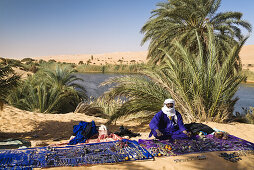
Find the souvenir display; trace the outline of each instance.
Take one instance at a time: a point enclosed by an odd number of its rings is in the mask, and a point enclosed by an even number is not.
[[[41,168],[48,167],[71,166],[78,166],[98,164],[109,163],[113,163],[126,161],[137,160],[141,160],[153,158],[148,151],[140,146],[136,141],[126,140],[125,139],[120,141],[100,143],[79,145],[70,145],[63,147],[50,147],[30,148],[26,149],[4,150],[0,150],[0,169],[5,168],[19,169],[28,168]]]
[[[228,136],[227,140],[217,138],[212,135],[207,135],[203,137],[196,136],[196,139],[191,139],[173,140],[175,141],[169,140],[145,140],[139,139],[139,144],[143,147],[147,149],[153,156],[163,156],[180,155],[190,153],[199,153],[203,152],[220,151],[227,151],[248,150],[254,150],[254,144],[252,143],[236,137],[232,135],[228,135]]]
[[[246,156],[244,155],[254,154],[254,144],[231,135],[230,134],[226,140],[215,137],[212,135],[206,135],[201,138],[197,135],[195,139],[169,140],[143,140],[141,138],[138,142],[131,140],[124,139],[118,141],[97,143],[89,144],[69,145],[62,147],[52,147],[52,146],[32,148],[22,149],[8,149],[0,150],[0,169],[21,169],[54,167],[65,166],[80,166],[109,163],[113,163],[136,160],[144,160],[154,158],[154,156],[168,156],[181,155],[191,153],[196,153],[216,151],[237,151],[231,154],[223,153],[219,155],[228,161],[235,162],[241,160],[240,156]],[[207,158],[204,156],[197,156],[182,160],[177,158],[174,162],[182,162],[192,160],[202,160]]]

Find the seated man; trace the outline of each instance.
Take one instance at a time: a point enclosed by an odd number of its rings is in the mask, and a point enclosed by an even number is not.
[[[151,130],[149,136],[150,138],[153,134],[157,139],[165,140],[166,139],[181,139],[190,137],[190,133],[187,132],[184,126],[181,114],[177,111],[176,111],[174,107],[175,103],[173,99],[166,99],[164,102],[164,106],[163,106],[161,111],[160,111],[154,116],[149,125]]]

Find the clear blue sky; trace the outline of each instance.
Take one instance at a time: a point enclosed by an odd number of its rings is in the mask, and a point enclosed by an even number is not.
[[[140,32],[141,28],[150,16],[151,10],[156,8],[156,4],[164,0],[0,0],[0,56],[5,57],[27,57],[51,55],[72,54],[90,54],[123,51],[142,51],[147,50],[148,43],[141,47],[140,43],[143,36]],[[222,4],[219,11],[238,11],[243,13],[243,19],[247,20],[254,26],[254,0],[222,0]],[[246,44],[254,44],[254,39],[252,34]]]

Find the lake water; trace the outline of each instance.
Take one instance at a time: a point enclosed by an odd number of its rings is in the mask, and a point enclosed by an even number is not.
[[[88,97],[92,96],[96,98],[103,94],[106,91],[111,87],[107,86],[99,87],[100,84],[111,77],[121,76],[124,74],[119,74],[111,73],[113,74],[107,73],[108,74],[96,73],[84,73],[82,74],[77,74],[77,78],[78,77],[84,80],[84,82],[79,81],[79,84],[86,88]],[[254,84],[241,84],[239,88],[239,89],[235,95],[235,96],[239,97],[239,99],[235,106],[235,111],[233,112],[237,112],[236,111],[241,113],[243,111],[242,108],[249,108],[250,106],[254,107]]]
[[[254,84],[241,84],[238,90],[235,95],[236,98],[236,95],[239,99],[235,105],[235,109],[234,112],[240,112],[240,114],[243,110],[242,107],[245,108],[249,108],[250,106],[254,107]]]

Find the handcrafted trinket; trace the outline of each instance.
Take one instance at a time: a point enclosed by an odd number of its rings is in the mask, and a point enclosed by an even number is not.
[[[220,153],[220,155],[219,156],[224,158],[226,160],[231,162],[235,162],[234,163],[240,160],[242,160],[239,156],[239,154],[238,156],[235,152],[230,154],[226,153]]]
[[[175,159],[174,162],[177,163],[181,162],[185,162],[193,160],[203,160],[207,159],[206,156],[202,155],[198,156],[196,156],[190,157],[186,159]]]
[[[198,136],[196,136],[196,139],[184,139],[180,140],[180,139],[172,141],[173,140],[139,140],[139,144],[145,148],[154,156],[158,156],[158,153],[161,153],[161,156],[180,155],[188,153],[197,153],[210,151],[215,151],[246,150],[254,150],[254,144],[250,142],[243,140],[238,140],[240,139],[229,134],[227,140],[215,138],[213,135],[207,135],[202,139]]]

